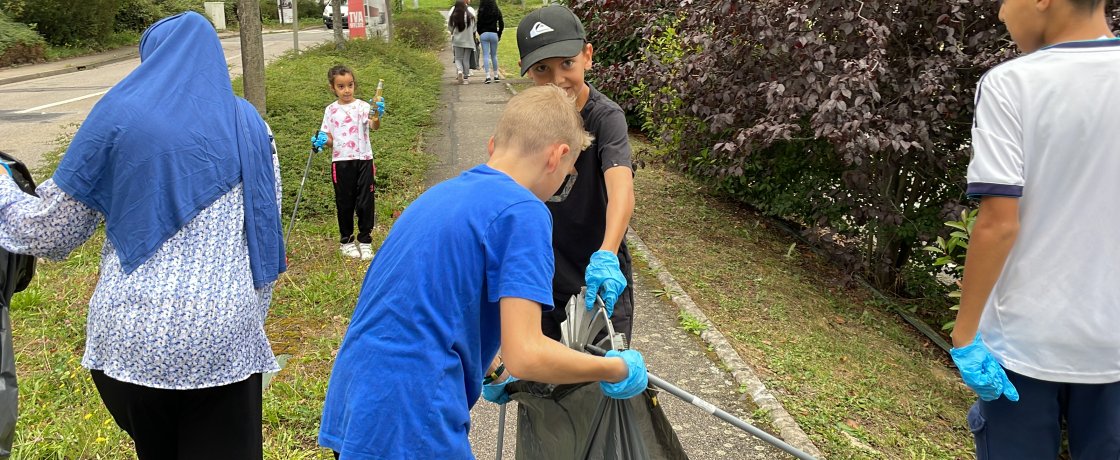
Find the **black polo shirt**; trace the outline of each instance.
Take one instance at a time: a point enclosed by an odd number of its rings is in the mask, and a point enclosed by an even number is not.
[[[584,273],[592,254],[600,248],[605,233],[607,196],[604,170],[620,166],[632,168],[631,150],[624,113],[620,106],[589,85],[590,93],[588,100],[581,112],[585,129],[595,137],[590,147],[582,152],[575,166],[577,174],[566,178],[565,182],[546,204],[551,212],[553,220],[553,245],[556,264],[556,272],[553,284],[556,299],[566,299],[578,293],[584,284]],[[621,268],[628,281],[628,289],[632,282],[629,253],[624,239],[618,250]],[[556,309],[564,308],[562,303]]]

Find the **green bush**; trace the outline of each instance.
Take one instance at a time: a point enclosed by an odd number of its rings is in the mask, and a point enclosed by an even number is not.
[[[12,65],[42,61],[44,57],[44,51],[46,44],[44,39],[26,25],[12,21],[4,15],[0,13],[0,67],[6,67]]]
[[[157,20],[169,15],[162,7],[153,0],[121,0],[115,18],[116,21],[115,26],[117,31],[142,31]]]
[[[67,0],[0,0],[0,10],[8,14],[16,21],[30,25],[50,44],[58,46],[85,44],[97,44],[108,40],[114,31],[114,23],[120,0],[85,0],[76,2]]]
[[[429,50],[436,50],[443,46],[446,39],[446,35],[443,17],[437,12],[433,10],[407,10],[394,16],[396,39],[415,48]]]

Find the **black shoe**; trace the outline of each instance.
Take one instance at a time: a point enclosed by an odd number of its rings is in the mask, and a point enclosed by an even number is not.
[[[484,82],[484,84],[490,84],[492,80],[491,78],[487,77]]]

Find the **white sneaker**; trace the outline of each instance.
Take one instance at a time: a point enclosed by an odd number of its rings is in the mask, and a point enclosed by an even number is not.
[[[462,81],[462,84],[465,85],[469,84],[469,80],[468,78],[464,78]]]
[[[360,250],[357,243],[353,243],[340,244],[340,253],[346,257],[355,258],[360,258],[361,256]]]
[[[458,84],[462,84],[464,80],[464,76],[462,72],[457,72],[456,80]]]
[[[370,243],[359,243],[358,247],[360,251],[362,260],[372,260],[374,256],[374,252],[373,251]]]

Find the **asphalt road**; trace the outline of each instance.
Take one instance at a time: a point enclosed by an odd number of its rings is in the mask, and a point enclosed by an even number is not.
[[[0,149],[33,167],[40,165],[44,155],[56,149],[60,139],[73,134],[97,101],[115,84],[122,79],[140,63],[138,57],[86,70],[14,83],[0,86]],[[263,45],[266,63],[293,49],[293,41],[291,31],[263,34]],[[241,48],[239,36],[221,39],[232,78],[241,74]],[[299,32],[300,49],[311,47],[331,39],[331,31],[324,29],[306,29]]]

